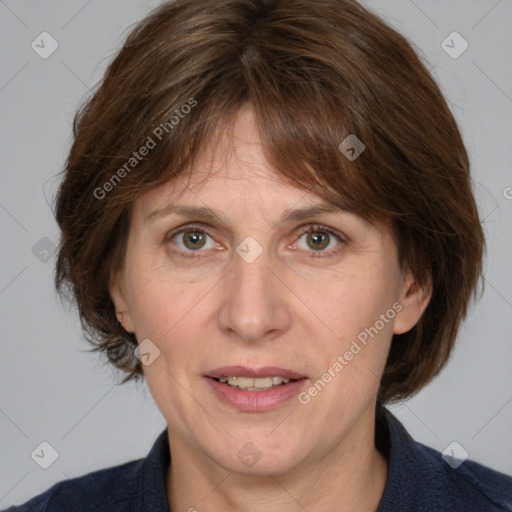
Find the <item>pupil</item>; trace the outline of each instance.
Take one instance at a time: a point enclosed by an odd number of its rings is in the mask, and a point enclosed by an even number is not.
[[[205,239],[204,234],[197,232],[189,232],[189,235],[185,237],[185,245],[189,248],[194,249],[200,247],[205,244],[204,243]]]
[[[313,248],[316,250],[325,248],[328,244],[328,238],[327,234],[323,233],[310,233],[308,236],[308,243],[312,241],[313,243]]]

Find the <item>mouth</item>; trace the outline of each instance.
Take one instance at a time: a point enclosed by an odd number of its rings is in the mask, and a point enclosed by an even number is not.
[[[270,409],[284,402],[297,393],[307,379],[305,375],[287,369],[276,367],[251,368],[240,366],[230,366],[216,369],[205,375],[216,395],[224,401],[237,408],[244,410],[261,411]]]
[[[264,391],[272,389],[276,387],[284,385],[291,381],[292,382],[299,379],[290,379],[279,376],[253,378],[245,376],[229,376],[227,377],[214,378],[217,382],[226,384],[234,388],[250,391]]]

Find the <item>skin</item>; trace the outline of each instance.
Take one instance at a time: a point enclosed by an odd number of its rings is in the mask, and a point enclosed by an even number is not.
[[[288,223],[277,222],[284,211],[324,203],[319,195],[285,183],[263,158],[260,139],[251,108],[246,106],[237,115],[235,129],[219,138],[192,167],[188,185],[181,177],[141,195],[133,205],[125,263],[110,284],[111,295],[125,329],[134,332],[139,342],[149,338],[160,350],[159,356],[143,370],[150,390],[167,423],[172,462],[166,483],[171,511],[231,511],[375,511],[385,488],[388,464],[375,447],[374,436],[376,397],[393,333],[405,333],[416,324],[431,298],[428,291],[418,286],[412,274],[401,270],[389,224],[372,225],[355,214],[339,210]],[[243,412],[219,401],[203,377],[209,371],[225,365],[280,366],[307,376],[306,391],[349,347],[358,334],[374,324],[396,302],[403,309],[306,405],[295,397],[267,412]],[[169,204],[208,207],[219,213],[225,223],[175,214],[147,219],[148,214]],[[343,240],[331,235],[321,249],[300,230],[316,223],[342,234]],[[235,250],[250,235],[264,249],[261,255],[249,264]],[[259,462],[247,468],[236,455],[250,441],[262,452]],[[191,234],[201,228],[208,232],[203,246],[190,244]],[[173,235],[173,230],[194,223],[187,234]]]

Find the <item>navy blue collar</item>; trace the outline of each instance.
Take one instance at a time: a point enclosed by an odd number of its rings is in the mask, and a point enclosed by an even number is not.
[[[166,428],[158,437],[145,460],[143,466],[141,474],[141,492],[139,496],[139,503],[136,509],[146,512],[169,512],[170,508],[167,496],[167,474],[170,462],[170,451],[167,430]]]

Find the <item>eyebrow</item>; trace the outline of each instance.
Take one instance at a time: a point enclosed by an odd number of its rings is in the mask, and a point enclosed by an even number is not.
[[[148,222],[152,222],[157,219],[173,214],[190,217],[194,217],[209,221],[216,221],[222,225],[227,226],[227,222],[223,219],[221,214],[208,207],[199,207],[171,204],[158,209],[146,215],[145,220]],[[299,221],[310,218],[322,213],[340,213],[344,211],[342,208],[328,203],[322,203],[307,208],[289,209],[285,210],[278,221],[280,223],[287,223]]]

